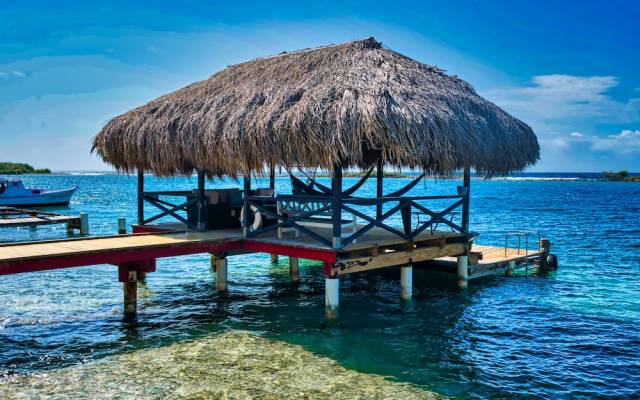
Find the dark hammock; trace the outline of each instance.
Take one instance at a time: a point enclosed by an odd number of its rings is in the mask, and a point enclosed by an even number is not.
[[[300,172],[311,182],[308,184],[304,183],[303,181],[296,177],[289,171],[291,179],[294,194],[299,193],[322,196],[328,196],[332,195],[331,189],[319,183],[302,171]],[[404,187],[394,192],[385,195],[382,197],[399,197],[412,190],[427,173],[423,173]],[[373,170],[372,166],[361,179],[349,189],[343,192],[343,196],[350,196],[362,186],[370,176]],[[313,189],[316,185],[320,190]]]
[[[290,173],[293,188],[301,192],[308,194],[319,195],[331,195],[333,190],[317,182],[303,171],[300,172],[310,181],[310,185],[305,183]],[[343,196],[350,196],[358,190],[366,181],[370,176],[374,167],[371,167],[362,178],[351,187],[343,192]],[[320,191],[313,189],[314,186],[318,187]]]

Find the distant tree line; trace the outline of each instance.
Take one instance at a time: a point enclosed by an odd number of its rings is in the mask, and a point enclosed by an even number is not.
[[[7,174],[11,175],[16,174],[48,174],[52,172],[48,169],[36,169],[30,165],[25,163],[0,162],[0,174]]]
[[[612,171],[606,171],[602,172],[602,177],[607,180],[616,181],[640,181],[640,176],[631,176],[629,172],[625,170],[616,172]]]

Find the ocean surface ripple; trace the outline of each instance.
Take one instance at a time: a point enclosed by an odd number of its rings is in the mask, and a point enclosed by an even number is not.
[[[270,265],[267,255],[234,256],[229,263],[229,292],[217,294],[207,255],[200,255],[158,260],[158,269],[139,292],[139,316],[134,322],[122,319],[122,294],[115,268],[109,265],[0,277],[0,398],[67,397],[108,397],[118,394],[142,398],[227,396],[240,398],[331,397],[331,392],[344,392],[342,398],[422,398],[440,395],[467,398],[640,398],[640,184],[540,176],[536,179],[473,180],[471,229],[480,233],[478,243],[504,246],[505,231],[524,229],[539,232],[551,240],[561,268],[546,276],[495,277],[472,283],[466,292],[457,291],[451,282],[425,272],[414,271],[415,298],[409,306],[400,304],[397,269],[345,278],[341,287],[340,324],[328,328],[324,323],[324,282],[318,263],[301,261],[301,285],[289,285],[287,259],[282,256],[279,265]],[[92,235],[115,234],[117,216],[135,221],[135,177],[115,175],[24,176],[25,183],[55,188],[81,186],[69,207],[55,210],[64,213],[89,212]],[[65,237],[65,226],[0,230],[1,242]],[[196,185],[196,178],[159,179],[147,177],[148,190],[187,189]],[[414,188],[416,194],[453,193],[458,181],[429,181]],[[401,187],[407,179],[387,179],[386,191]],[[358,193],[364,195],[376,193],[372,179]],[[288,189],[287,178],[277,178],[279,191]],[[236,181],[210,183],[222,187],[237,186]]]

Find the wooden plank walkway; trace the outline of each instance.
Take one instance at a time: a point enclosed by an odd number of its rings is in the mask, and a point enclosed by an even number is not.
[[[361,237],[358,241],[340,250],[331,249],[303,235],[299,237],[289,236],[279,239],[275,232],[257,238],[245,239],[239,229],[225,229],[202,232],[186,231],[172,231],[161,233],[142,233],[104,237],[95,237],[33,242],[10,243],[0,245],[0,275],[99,264],[112,264],[116,265],[128,262],[199,253],[225,253],[230,255],[254,252],[264,252],[328,262],[356,257],[375,257],[383,254],[395,261],[412,257],[430,258],[440,255],[454,255],[462,251],[464,235],[449,233],[422,234],[416,240],[416,249],[406,249],[406,241],[382,229],[376,228]],[[315,228],[318,233],[330,235],[330,229]],[[384,258],[374,265],[379,268],[392,264],[380,263]],[[424,250],[420,247],[441,249],[436,252]],[[451,241],[455,241],[455,246],[449,246]],[[404,252],[397,249],[402,244]],[[394,252],[395,256],[388,255],[389,251]]]
[[[19,227],[32,227],[41,225],[62,224],[70,224],[75,227],[79,228],[81,219],[80,216],[71,216],[42,211],[0,206],[0,228]]]
[[[541,250],[537,249],[531,249],[527,250],[523,249],[498,247],[473,244],[469,257],[468,276],[469,280],[480,278],[491,275],[508,274],[509,264],[511,261],[517,268],[521,266],[529,268],[528,272],[533,273],[537,271],[537,265],[533,264],[545,253]],[[455,257],[439,257],[423,264],[421,267],[452,273],[456,273],[457,262]]]

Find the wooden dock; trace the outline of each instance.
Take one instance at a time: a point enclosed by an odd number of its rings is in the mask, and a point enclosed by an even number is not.
[[[545,250],[541,248],[535,249],[524,249],[489,246],[473,244],[469,253],[468,270],[468,281],[493,275],[511,275],[517,270],[523,270],[527,273],[534,273],[539,272],[541,266],[540,259],[546,255]],[[416,265],[420,268],[455,274],[457,271],[457,261],[456,257],[441,257]]]
[[[72,229],[81,229],[81,216],[71,216],[37,210],[26,209],[11,207],[0,206],[0,228],[19,227],[34,227],[42,225],[62,224],[66,224]]]
[[[157,258],[203,253],[211,254],[211,267],[216,271],[216,288],[222,291],[227,289],[227,258],[235,255],[262,252],[276,256],[288,256],[292,283],[299,279],[298,258],[321,261],[327,292],[327,316],[337,315],[339,277],[351,273],[357,273],[395,266],[401,266],[401,299],[411,299],[412,268],[428,261],[447,270],[464,259],[463,274],[472,279],[502,270],[508,270],[518,264],[533,262],[543,256],[543,252],[526,252],[517,250],[475,245],[468,251],[468,237],[464,234],[452,232],[423,232],[410,243],[381,228],[373,228],[361,236],[358,241],[338,250],[303,235],[278,238],[275,231],[257,238],[246,238],[239,229],[222,229],[199,232],[186,229],[177,223],[152,226],[134,226],[134,233],[105,237],[96,237],[4,244],[0,246],[0,275],[6,275],[100,264],[110,264],[116,266],[118,279],[123,285],[125,314],[136,314],[136,283],[145,279],[147,273],[155,272]],[[314,228],[314,234],[330,237],[332,229]],[[466,259],[470,261],[467,269]]]

